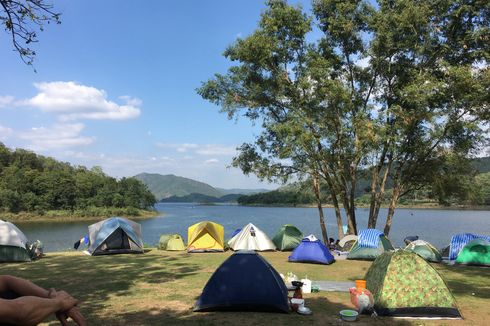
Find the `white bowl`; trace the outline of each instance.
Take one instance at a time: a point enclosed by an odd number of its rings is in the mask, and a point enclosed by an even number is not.
[[[297,312],[300,314],[305,315],[310,315],[312,313],[311,309],[308,309],[310,308],[303,306],[301,306],[299,307]]]
[[[341,319],[345,321],[353,321],[357,320],[358,314],[358,312],[353,310],[341,310],[340,313]]]

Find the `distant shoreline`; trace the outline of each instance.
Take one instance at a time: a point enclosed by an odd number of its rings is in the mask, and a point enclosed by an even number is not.
[[[467,210],[486,211],[490,211],[490,205],[476,206],[462,206],[464,205],[456,206],[449,206],[435,205],[429,204],[427,205],[419,204],[417,205],[400,205],[396,207],[396,210],[401,209],[416,209],[439,210]],[[225,203],[209,203],[189,202],[186,204],[203,205],[201,206],[224,205],[229,204],[229,205],[249,207],[274,207],[297,208],[317,208],[316,204],[300,204],[296,205],[284,204],[249,204],[245,205],[239,204],[235,202]],[[368,209],[370,205],[358,205],[355,209]],[[334,208],[334,205],[324,204],[322,208]],[[388,208],[388,205],[382,205],[381,208]],[[185,202],[174,202],[177,204],[185,204]],[[164,204],[173,204],[173,202],[169,202],[167,203],[161,203]]]

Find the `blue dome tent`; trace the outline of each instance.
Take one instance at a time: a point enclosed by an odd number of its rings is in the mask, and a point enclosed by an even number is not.
[[[308,237],[303,238],[301,242],[294,250],[291,254],[288,259],[291,262],[302,262],[324,264],[331,264],[335,260],[333,256],[325,245],[313,235],[309,235]]]
[[[254,251],[241,250],[236,252],[221,264],[208,281],[203,290],[195,305],[194,311],[252,311],[289,312],[289,306],[287,294],[287,289],[282,279],[278,273],[265,259]]]
[[[94,224],[93,224],[88,227],[89,231],[89,243],[88,252],[92,255],[118,254],[123,253],[143,253],[143,243],[141,235],[141,225],[137,223],[121,217],[113,217]]]

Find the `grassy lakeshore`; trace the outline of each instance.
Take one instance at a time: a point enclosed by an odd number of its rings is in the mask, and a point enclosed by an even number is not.
[[[163,215],[163,214],[154,210],[131,209],[131,210],[122,209],[118,210],[100,210],[94,212],[89,210],[72,211],[62,210],[48,211],[41,214],[32,212],[10,213],[0,213],[0,219],[12,222],[62,222],[85,221],[96,221],[105,219],[111,216],[116,216],[125,217],[134,220],[138,220],[150,218]]]
[[[211,274],[231,253],[188,254],[184,252],[167,252],[151,249],[143,255],[124,255],[91,257],[79,252],[49,253],[42,259],[36,262],[19,264],[0,264],[0,273],[24,277],[44,286],[67,290],[82,301],[81,310],[88,320],[88,325],[173,325],[177,324],[208,325],[228,324],[233,325],[291,325],[295,324],[332,325],[345,324],[338,319],[338,310],[352,307],[348,292],[322,292],[305,295],[306,305],[312,309],[314,315],[282,314],[246,312],[228,312],[196,313],[192,312],[193,305]],[[490,268],[457,267],[435,264],[435,268],[443,275],[457,301],[465,320],[404,320],[381,317],[375,319],[363,315],[357,325],[484,325],[490,318],[488,304],[490,297]],[[262,254],[281,274],[291,271],[300,277],[307,275],[312,280],[323,280],[351,281],[363,277],[372,262],[356,261],[338,261],[328,266],[309,264],[295,264],[287,262],[288,252],[267,252]],[[41,325],[58,325],[53,320]]]

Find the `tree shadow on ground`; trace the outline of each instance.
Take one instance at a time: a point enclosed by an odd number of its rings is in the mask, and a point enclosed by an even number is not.
[[[28,279],[45,288],[53,288],[65,290],[81,301],[81,311],[90,320],[89,325],[107,325],[97,319],[91,319],[91,316],[99,316],[101,311],[110,309],[106,303],[118,296],[123,300],[134,291],[133,285],[137,282],[143,282],[157,285],[182,279],[197,274],[201,267],[188,261],[184,264],[173,264],[179,258],[162,255],[158,256],[150,255],[129,255],[89,256],[73,254],[73,255],[47,257],[38,261],[21,265],[15,264],[0,265],[0,274],[8,274]],[[117,311],[108,314],[117,315]]]
[[[490,299],[490,268],[486,267],[470,266],[446,265],[442,264],[434,265],[433,265],[443,277],[453,294],[465,296],[472,296],[484,299]]]
[[[93,320],[97,323],[110,326],[114,325],[133,325],[137,326],[158,325],[244,325],[296,325],[300,324],[317,325],[345,325],[345,322],[340,319],[339,314],[340,310],[352,308],[345,305],[331,302],[324,297],[307,299],[307,306],[312,309],[313,313],[312,315],[305,316],[292,312],[288,314],[279,313],[227,311],[228,312],[207,312],[203,313],[193,312],[191,307],[176,309],[168,306],[163,302],[159,308],[154,307],[144,311],[134,311],[115,314],[113,318],[108,318]],[[393,325],[397,326],[412,325],[409,321],[383,317],[372,317],[362,315],[356,323],[356,325]]]

